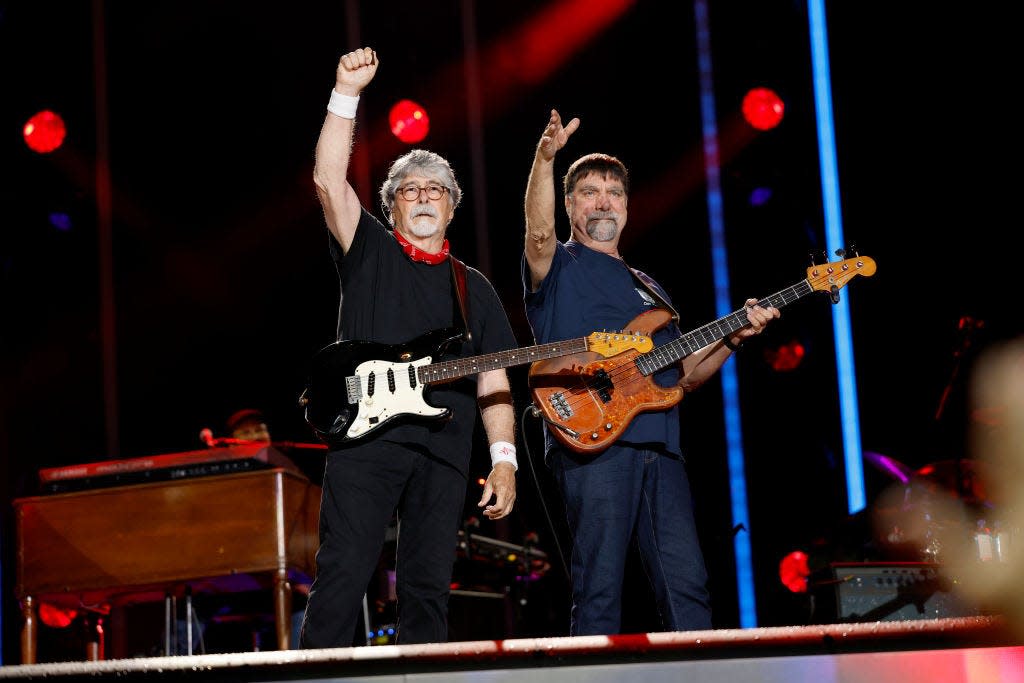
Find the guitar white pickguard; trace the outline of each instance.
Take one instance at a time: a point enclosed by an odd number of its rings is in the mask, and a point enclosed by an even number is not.
[[[412,415],[424,417],[438,417],[446,413],[447,409],[430,406],[425,402],[424,393],[425,385],[417,380],[416,386],[412,386],[409,377],[410,367],[415,374],[417,368],[431,363],[431,357],[427,356],[411,362],[396,363],[380,360],[367,361],[357,366],[355,372],[362,393],[358,403],[357,415],[347,429],[348,438],[356,438],[368,433],[392,418],[403,415]],[[388,370],[392,371],[394,378],[394,391],[389,387]],[[372,396],[370,392],[371,376],[374,384]]]

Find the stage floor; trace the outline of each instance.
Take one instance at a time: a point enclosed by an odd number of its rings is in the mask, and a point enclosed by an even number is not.
[[[530,683],[641,681],[692,681],[702,683],[812,681],[816,683],[882,683],[916,681],[935,683],[1024,683],[1024,648],[1018,633],[997,617],[961,618],[627,635],[475,641],[425,645],[392,645],[300,651],[280,651],[41,664],[0,667],[0,680],[106,681],[169,680],[252,682],[293,681],[512,681],[529,677]]]

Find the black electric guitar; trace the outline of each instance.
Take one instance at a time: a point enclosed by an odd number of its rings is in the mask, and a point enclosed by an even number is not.
[[[749,324],[744,308],[689,332],[648,352],[630,350],[611,358],[584,353],[535,362],[529,370],[528,380],[535,405],[542,414],[554,437],[575,452],[596,454],[611,445],[639,412],[668,409],[683,399],[682,387],[660,387],[653,379],[654,373],[727,336]],[[871,257],[858,257],[810,267],[805,279],[758,302],[760,306],[780,308],[814,292],[827,293],[838,303],[838,291],[857,275],[872,276],[877,267]],[[671,321],[671,314],[663,309],[653,309],[642,314],[629,323],[629,328],[650,336]]]
[[[305,409],[305,419],[321,441],[334,444],[360,439],[399,417],[444,418],[451,414],[447,407],[430,405],[425,400],[424,389],[431,384],[449,382],[471,374],[539,361],[561,355],[588,352],[603,357],[611,357],[628,350],[649,351],[654,345],[649,337],[627,332],[595,332],[586,337],[440,362],[431,362],[450,345],[462,339],[460,330],[449,328],[430,332],[407,343],[394,345],[348,340],[335,342],[318,351],[312,359],[309,380],[300,400]]]

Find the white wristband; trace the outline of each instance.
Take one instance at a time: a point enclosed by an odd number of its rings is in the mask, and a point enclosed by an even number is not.
[[[491,444],[489,448],[492,465],[492,469],[498,462],[507,462],[511,463],[517,472],[518,466],[516,456],[516,447],[508,442],[500,441]]]
[[[359,100],[359,96],[350,96],[341,94],[332,89],[330,100],[327,108],[329,112],[343,118],[350,119],[355,119],[357,107]]]

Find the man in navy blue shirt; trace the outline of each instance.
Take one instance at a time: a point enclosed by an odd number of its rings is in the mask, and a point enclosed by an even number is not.
[[[612,445],[596,454],[582,454],[562,446],[547,432],[546,455],[564,499],[569,527],[573,535],[571,635],[612,634],[620,632],[624,573],[628,549],[635,534],[666,630],[695,630],[712,628],[706,569],[698,542],[687,475],[680,446],[678,408],[640,412]],[[652,278],[630,269],[622,260],[617,246],[627,218],[629,180],[627,169],[616,157],[592,153],[573,162],[564,178],[564,206],[570,222],[571,238],[563,243],[555,237],[554,158],[581,123],[576,117],[565,126],[554,109],[539,143],[527,186],[524,279],[526,312],[538,344],[585,336],[592,329],[621,329],[643,312],[672,303],[669,296]],[[746,300],[748,325],[692,354],[654,376],[660,386],[678,385],[687,393],[709,379],[746,338],[761,332],[770,320],[779,316],[778,309],[758,307],[756,299]],[[653,337],[656,346],[681,335],[675,324],[662,327]]]

